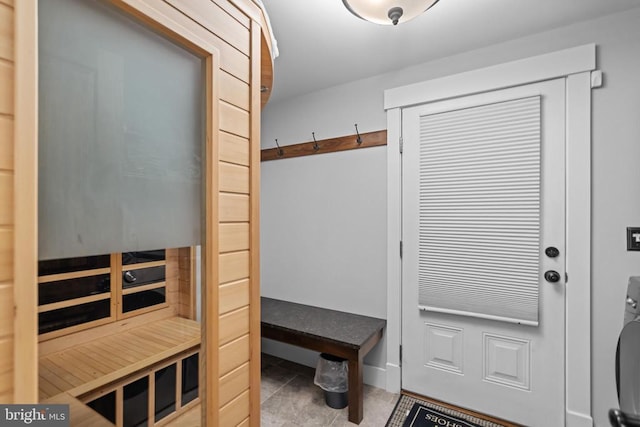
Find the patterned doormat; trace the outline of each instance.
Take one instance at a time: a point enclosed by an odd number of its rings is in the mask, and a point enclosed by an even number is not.
[[[385,427],[439,427],[443,426],[468,427],[504,427],[504,426],[485,420],[448,408],[429,402],[425,401],[406,395],[402,395],[399,399]]]

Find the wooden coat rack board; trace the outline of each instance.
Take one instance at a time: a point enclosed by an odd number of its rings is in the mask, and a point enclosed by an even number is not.
[[[341,151],[349,150],[368,147],[382,146],[387,144],[387,130],[376,131],[345,136],[296,144],[261,150],[261,161],[265,161],[282,159]],[[358,136],[361,142],[358,144]]]

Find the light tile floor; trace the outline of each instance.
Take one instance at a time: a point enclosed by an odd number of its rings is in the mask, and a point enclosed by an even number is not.
[[[269,427],[356,426],[348,421],[348,408],[338,410],[329,407],[325,404],[323,391],[313,383],[314,369],[268,355],[262,354],[261,396],[261,427]],[[384,427],[400,395],[364,384],[364,417],[360,427]]]

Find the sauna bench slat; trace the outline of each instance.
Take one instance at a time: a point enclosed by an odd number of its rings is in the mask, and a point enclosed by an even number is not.
[[[128,376],[184,352],[199,347],[201,334],[200,324],[192,320],[176,317],[172,317],[152,322],[124,331],[98,338],[39,358],[40,399],[45,400],[63,392],[74,398],[123,379]]]

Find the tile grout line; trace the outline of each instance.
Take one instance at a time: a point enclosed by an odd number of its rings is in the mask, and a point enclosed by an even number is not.
[[[279,392],[288,384],[294,379],[300,375],[296,373],[295,372],[292,378],[285,382],[279,387],[267,398],[263,401],[261,402],[261,406],[276,395]],[[290,371],[291,372],[293,373],[294,372]]]

